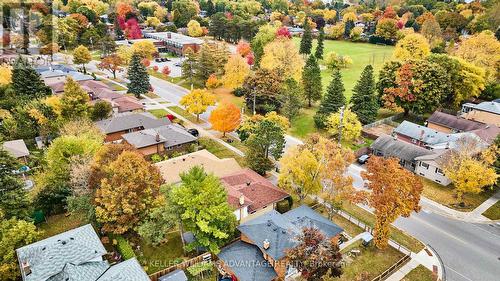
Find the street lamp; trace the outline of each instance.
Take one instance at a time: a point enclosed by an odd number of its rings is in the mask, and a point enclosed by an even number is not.
[[[341,145],[342,131],[343,126],[344,110],[345,106],[341,106],[339,110],[339,136],[338,141],[339,145]]]

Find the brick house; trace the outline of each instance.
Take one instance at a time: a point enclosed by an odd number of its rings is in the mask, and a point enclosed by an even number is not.
[[[442,112],[436,111],[426,120],[427,124],[427,127],[444,133],[455,133],[466,132],[478,129],[484,128],[486,125],[482,123],[460,117]]]
[[[282,280],[291,280],[299,272],[295,269],[287,264],[286,257],[286,250],[294,247],[298,244],[296,237],[300,235],[303,228],[310,227],[314,227],[318,229],[325,235],[327,239],[337,240],[344,230],[331,221],[316,212],[309,207],[305,205],[281,214],[274,210],[240,224],[237,229],[241,232],[241,239],[223,248],[218,255],[220,262],[219,270],[241,281],[259,281]]]

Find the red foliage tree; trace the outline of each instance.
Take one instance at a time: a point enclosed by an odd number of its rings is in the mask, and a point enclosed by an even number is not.
[[[240,40],[237,45],[236,49],[238,54],[239,54],[243,57],[246,57],[250,52],[251,54],[251,48],[250,43],[244,40]]]
[[[166,76],[167,77],[170,75],[171,71],[168,66],[164,66],[162,70],[162,74]]]
[[[154,71],[158,71],[159,68],[156,64],[154,67],[153,65],[153,69]]]
[[[141,60],[141,62],[145,67],[149,67],[151,63],[148,59],[145,58]]]
[[[138,39],[142,38],[142,33],[139,26],[137,19],[132,17],[126,21],[126,25],[125,34],[126,34],[128,39]]]
[[[397,18],[397,14],[394,10],[392,6],[388,6],[385,10],[383,16],[385,18],[390,18],[395,19]]]
[[[250,52],[246,57],[247,61],[247,64],[252,65],[255,63],[255,58],[253,52]]]
[[[276,33],[276,36],[278,37],[282,36],[281,37],[291,38],[292,37],[289,31],[286,27],[282,27],[278,29]]]

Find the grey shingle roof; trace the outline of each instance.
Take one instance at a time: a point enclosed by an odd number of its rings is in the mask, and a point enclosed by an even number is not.
[[[257,217],[241,224],[238,228],[243,234],[254,242],[260,249],[268,254],[275,260],[279,260],[285,256],[285,250],[292,248],[297,244],[296,238],[300,235],[303,228],[308,227],[314,227],[320,230],[328,238],[334,237],[344,230],[331,221],[325,218],[307,206],[303,205],[286,213],[281,214],[274,210],[270,212]],[[263,248],[263,243],[267,238],[270,246],[267,250]]]
[[[188,279],[186,275],[183,270],[179,269],[178,269],[166,275],[159,277],[158,281],[188,281]]]
[[[147,129],[125,134],[121,137],[130,144],[137,148],[145,147],[161,143],[166,147],[170,147],[187,143],[193,142],[197,140],[197,138],[190,134],[183,128],[175,124],[170,124],[159,127]]]
[[[3,149],[14,157],[18,158],[30,155],[30,153],[23,139],[19,139],[17,140],[7,141],[2,144]]]
[[[99,277],[96,281],[150,281],[150,279],[144,270],[135,257],[122,262],[121,262],[111,267]]]
[[[443,133],[427,127],[423,126],[407,121],[403,121],[398,127],[394,129],[394,132],[423,142],[427,144],[431,144],[444,143],[450,141],[451,137],[450,134]]]
[[[19,262],[21,264],[26,262],[30,265],[31,273],[26,275],[21,268],[23,279],[27,281],[51,280],[65,280],[61,278],[70,273],[78,274],[75,280],[79,280],[84,281],[93,279],[85,279],[87,275],[90,278],[94,275],[88,272],[89,267],[101,268],[103,264],[91,265],[85,265],[85,268],[75,269],[70,267],[66,268],[67,263],[76,266],[83,265],[90,261],[99,261],[106,251],[91,225],[87,225],[77,228],[68,231],[34,243],[20,248],[16,250]]]
[[[137,113],[125,114],[118,116],[98,121],[95,123],[104,133],[108,134],[122,131],[134,128],[141,127],[145,129],[154,128],[164,125],[172,124],[168,118],[164,118],[158,119],[149,112],[143,112]]]
[[[408,161],[413,161],[417,157],[430,154],[433,154],[433,152],[421,147],[403,141],[397,140],[390,136],[386,135],[382,135],[375,140],[371,145],[371,149],[381,152],[384,157],[394,157]]]
[[[490,101],[486,102],[482,102],[478,104],[467,103],[462,106],[473,108],[477,110],[484,111],[496,114],[500,114],[500,103],[495,101]]]
[[[277,277],[276,273],[271,265],[264,259],[261,251],[254,245],[249,244],[242,241],[237,241],[223,248],[218,256],[224,263],[237,277],[241,281],[269,281]]]
[[[437,111],[436,111],[427,119],[427,123],[428,122],[440,125],[452,129],[463,132],[484,128],[486,125],[478,122],[452,115]]]

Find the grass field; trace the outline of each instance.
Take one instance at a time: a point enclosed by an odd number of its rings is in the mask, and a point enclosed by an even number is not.
[[[85,224],[83,221],[82,216],[77,214],[73,214],[68,216],[64,214],[57,214],[59,215],[54,215],[46,218],[46,222],[41,223],[37,225],[37,229],[42,231],[42,234],[39,240],[40,240],[56,235],[74,228],[76,228]]]
[[[435,280],[431,271],[423,266],[424,265],[420,265],[408,273],[402,280],[403,281],[431,281]]]
[[[347,55],[353,60],[353,64],[349,66],[349,68],[341,70],[344,86],[346,90],[345,94],[348,101],[352,95],[352,90],[356,82],[359,78],[365,66],[369,64],[373,65],[376,75],[383,64],[391,59],[394,47],[390,46],[386,46],[364,43],[355,43],[347,41],[325,40],[324,43],[324,56],[333,51],[340,55]],[[331,79],[331,70],[326,69],[322,71],[322,77],[323,87],[325,90]],[[297,46],[300,44],[300,38],[294,37],[293,39]],[[316,39],[313,43],[313,51],[316,49]]]
[[[492,220],[500,220],[500,201],[497,201],[497,202],[483,213],[484,216]]]

